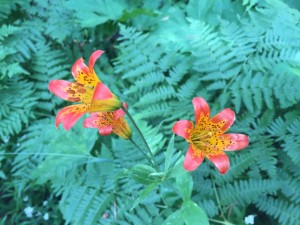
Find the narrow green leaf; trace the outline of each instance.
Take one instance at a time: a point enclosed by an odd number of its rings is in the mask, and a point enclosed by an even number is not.
[[[160,182],[155,182],[147,186],[146,187],[145,189],[141,191],[139,196],[135,202],[134,203],[131,209],[130,208],[131,212],[136,206],[140,204],[140,202],[144,200],[154,189]]]
[[[165,170],[166,172],[169,168],[172,160],[172,157],[174,153],[174,134],[173,134],[169,142],[167,149],[165,153]]]

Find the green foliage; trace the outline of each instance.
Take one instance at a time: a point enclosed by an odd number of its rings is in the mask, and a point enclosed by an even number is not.
[[[0,92],[1,98],[0,102],[2,106],[0,110],[0,135],[3,142],[8,142],[11,136],[20,132],[22,129],[23,124],[28,125],[29,121],[33,116],[31,110],[36,103],[36,98],[33,94],[34,90],[33,89],[33,83],[25,80],[21,80],[20,78],[15,78],[14,80],[10,80],[6,83],[1,86]]]
[[[67,0],[39,1],[1,0],[0,5],[0,172],[2,200],[0,204],[1,224],[181,224],[208,224],[207,220],[235,224],[243,224],[245,216],[255,214],[255,224],[265,224],[272,220],[274,224],[299,224],[300,146],[299,94],[300,78],[300,53],[299,4],[292,1],[268,0],[221,1],[213,0],[165,1],[101,0],[93,1]],[[55,128],[54,115],[67,104],[50,93],[48,89],[49,81],[55,79],[73,80],[70,69],[75,61],[82,56],[87,63],[89,55],[96,49],[104,49],[105,53],[95,65],[95,70],[103,82],[118,96],[129,105],[129,110],[146,139],[160,169],[147,166],[148,162],[143,154],[135,149],[131,142],[122,140],[116,136],[101,137],[95,129],[83,129],[81,120],[69,131],[64,131],[62,127]],[[182,160],[188,145],[182,138],[172,137],[172,127],[175,121],[182,119],[194,120],[191,101],[196,96],[203,96],[211,107],[212,115],[227,107],[235,109],[237,121],[229,133],[246,133],[250,138],[250,146],[241,151],[227,153],[231,163],[230,169],[226,175],[221,176],[207,159],[194,173],[188,173],[182,169]],[[133,139],[142,150],[147,150],[137,133],[133,128]],[[29,206],[34,206],[35,210],[32,218],[27,217],[23,210]],[[37,211],[44,212],[50,212],[48,222]],[[46,198],[49,202],[47,206],[42,205]]]
[[[269,197],[263,197],[265,198],[258,199],[258,203],[257,204],[259,209],[263,211],[265,211],[279,220],[280,224],[299,224],[300,220],[299,216],[298,215],[299,209],[299,205],[296,205],[287,201],[276,199]]]

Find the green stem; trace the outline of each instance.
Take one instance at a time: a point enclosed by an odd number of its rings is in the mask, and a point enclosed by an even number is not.
[[[137,131],[138,133],[145,145],[147,150],[151,157],[153,162],[155,165],[156,169],[158,169],[159,171],[159,169],[155,162],[153,153],[152,152],[146,140],[145,139],[145,138],[141,131],[135,122],[131,115],[124,106],[121,107],[122,109],[128,117],[131,122]]]
[[[155,163],[151,161],[145,152],[141,150],[139,146],[130,138],[131,139],[129,139],[134,146],[142,153],[144,157],[146,157],[148,161],[152,166],[157,166],[154,164]]]
[[[218,207],[221,213],[221,215],[225,222],[226,220],[226,219],[222,210],[221,207],[219,198],[215,185],[212,175],[211,174],[211,178],[212,182],[215,195],[217,201]]]
[[[228,225],[232,223],[229,223],[226,221],[225,222],[223,221],[212,219],[210,219],[208,220],[216,223]],[[232,224],[232,225],[233,225],[234,224]]]

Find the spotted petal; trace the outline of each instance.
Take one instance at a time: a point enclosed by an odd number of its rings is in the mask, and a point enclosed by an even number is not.
[[[243,134],[236,134],[233,133],[229,134],[223,134],[219,136],[225,139],[230,141],[229,145],[225,147],[225,151],[231,151],[240,150],[248,146],[249,142],[249,137]]]
[[[190,145],[186,154],[183,165],[184,169],[191,172],[192,171],[193,171],[203,162],[204,156],[198,156],[194,155],[194,151],[191,145]]]
[[[76,105],[68,106],[59,111],[56,117],[56,127],[58,127],[60,123],[62,123],[65,130],[69,130],[72,126],[73,127],[76,122],[83,116],[86,111],[86,106],[82,104],[80,104]]]
[[[208,117],[209,119],[210,114],[210,110],[209,106],[205,100],[203,98],[199,97],[195,97],[192,102],[194,107],[195,119],[196,123],[197,123],[201,115],[201,114]]]
[[[227,131],[233,124],[235,120],[235,113],[230,108],[226,108],[212,118],[211,121],[214,123],[223,123],[225,124],[221,124],[221,128],[220,128],[223,133]]]
[[[94,86],[100,81],[96,74],[95,74],[94,70],[90,71],[90,70],[85,64],[82,58],[79,58],[75,63],[72,68],[72,72],[73,76],[77,82],[86,86]],[[91,63],[92,65],[92,62]]]
[[[91,117],[85,119],[83,123],[83,127],[88,128],[99,128],[98,123],[99,118],[98,113],[92,113]]]
[[[214,155],[208,155],[207,157],[216,167],[221,174],[225,174],[228,171],[230,164],[229,160],[226,154],[224,153],[220,153],[222,154]]]
[[[64,80],[53,80],[51,81],[50,82],[48,88],[52,93],[61,98],[65,100],[67,100],[72,101],[69,99],[69,95],[66,90],[72,83]],[[74,100],[73,102],[75,102]]]
[[[177,122],[176,122],[173,127],[172,129],[174,133],[188,140],[190,139],[190,130],[193,129],[194,126],[192,122],[188,120],[181,120]]]
[[[83,58],[79,58],[74,64],[72,68],[72,74],[75,80],[79,82],[82,78],[82,76],[90,74],[89,73],[89,69],[85,64]]]

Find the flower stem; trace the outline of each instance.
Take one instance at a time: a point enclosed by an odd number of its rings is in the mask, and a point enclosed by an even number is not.
[[[151,161],[145,152],[141,150],[139,146],[130,138],[131,139],[129,139],[134,146],[145,156],[143,157],[146,157],[148,161],[152,166],[157,166],[154,164],[155,163]]]
[[[128,117],[131,122],[137,131],[139,135],[144,143],[148,152],[151,157],[154,164],[157,170],[158,169],[159,169],[156,163],[155,164],[154,156],[146,140],[145,139],[145,138],[141,131],[135,122],[132,116],[131,115],[124,106],[121,107],[122,109]]]
[[[222,210],[219,198],[215,185],[212,175],[210,175],[211,177],[212,182],[215,195],[217,201],[218,207],[221,213],[221,217],[225,220],[223,221],[226,221],[226,219]]]
[[[210,221],[221,224],[227,225],[232,224],[227,221],[223,222],[225,221],[221,221],[213,219],[209,219],[209,221]],[[234,225],[233,223],[232,225]]]

